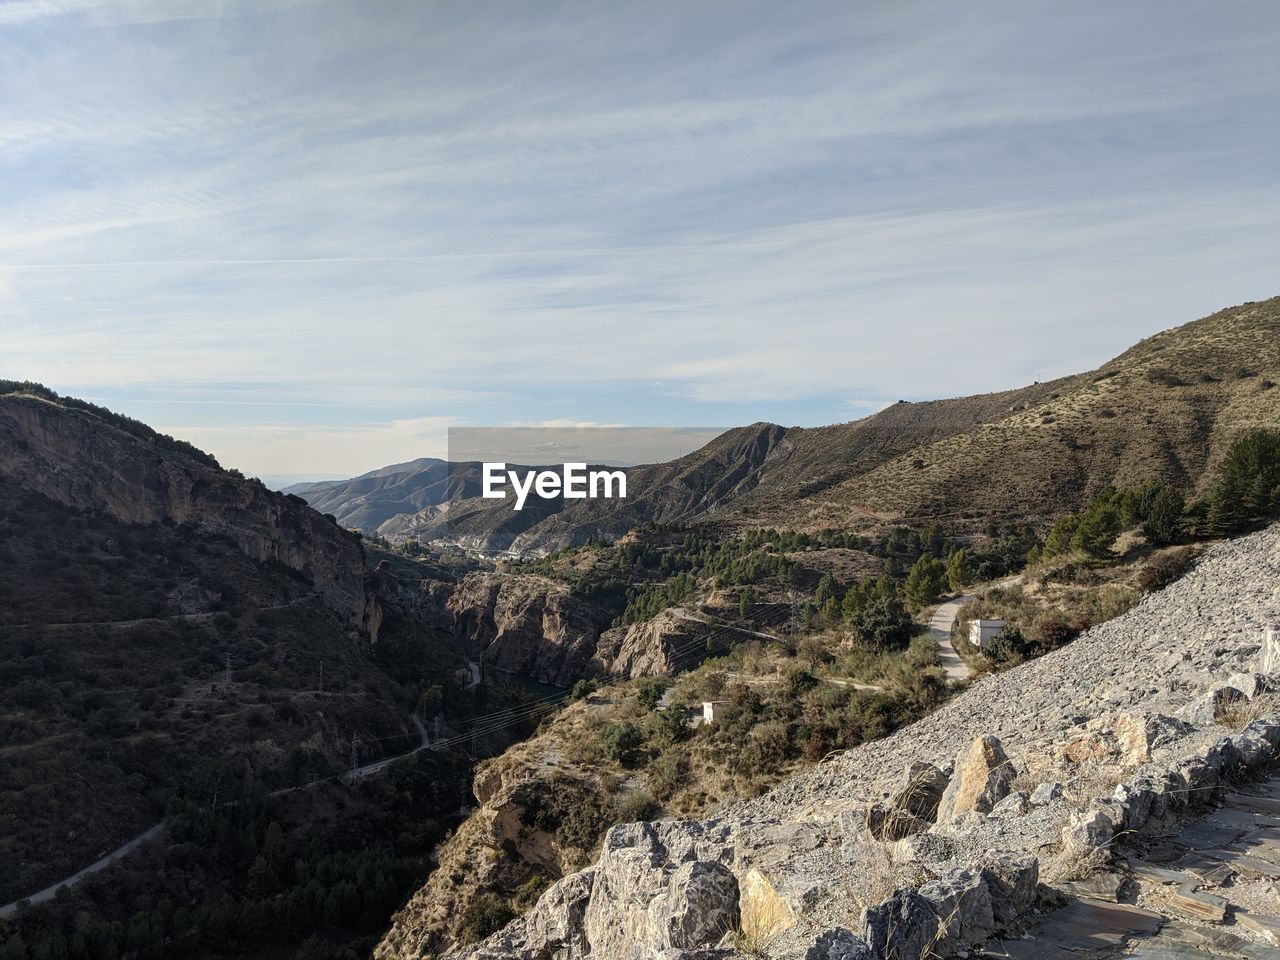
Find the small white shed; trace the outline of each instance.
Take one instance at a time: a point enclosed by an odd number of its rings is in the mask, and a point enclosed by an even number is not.
[[[1005,621],[1001,619],[977,619],[970,622],[969,635],[969,641],[972,646],[980,648],[984,647],[988,641],[1000,632],[1005,627]]]
[[[725,700],[718,700],[714,701],[704,701],[702,704],[702,722],[705,724],[712,724],[715,720],[716,712],[731,701]]]

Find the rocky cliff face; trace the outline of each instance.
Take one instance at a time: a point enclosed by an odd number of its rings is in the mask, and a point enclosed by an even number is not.
[[[883,740],[861,746],[790,781],[759,800],[742,803],[707,821],[620,825],[608,832],[598,863],[553,885],[529,914],[456,958],[726,958],[740,956],[731,946],[749,944],[752,956],[812,960],[839,958],[917,960],[924,956],[962,956],[993,932],[1014,933],[1030,914],[1040,876],[1060,879],[1122,835],[1169,822],[1213,797],[1220,784],[1273,763],[1280,745],[1280,721],[1266,691],[1276,689],[1280,642],[1280,530],[1280,526],[1212,548],[1186,577],[1057,652],[977,682],[939,711]],[[409,957],[388,940],[379,957]]]
[[[464,578],[451,592],[444,609],[451,626],[474,657],[500,669],[529,676],[551,685],[568,686],[580,678],[607,676],[630,678],[660,675],[670,676],[696,665],[706,657],[708,637],[714,635],[721,644],[739,632],[747,640],[751,634],[725,627],[717,627],[675,610],[667,610],[645,622],[600,630],[608,615],[573,594],[566,584],[544,577],[526,574],[474,573]],[[437,602],[441,594],[438,588],[426,602]]]
[[[596,672],[592,664],[603,614],[570,593],[568,586],[541,576],[478,573],[468,575],[456,588],[448,602],[458,636],[476,657],[495,667],[533,677],[544,683],[565,686]]]
[[[342,613],[353,626],[362,626],[366,615],[362,545],[357,538],[303,504],[175,451],[162,449],[89,414],[39,397],[23,395],[0,396],[0,475],[61,504],[81,510],[98,510],[129,524],[190,524],[205,533],[227,537],[246,555],[257,561],[278,563],[312,582],[330,606]]]
[[[673,676],[697,666],[711,653],[721,653],[734,643],[758,639],[766,635],[705,620],[680,608],[666,609],[648,620],[604,631],[599,637],[594,660],[600,674],[632,679],[648,676]]]

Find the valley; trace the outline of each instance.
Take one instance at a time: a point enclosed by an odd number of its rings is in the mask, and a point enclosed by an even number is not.
[[[838,929],[864,939],[873,934],[840,911],[838,892],[817,882],[830,851],[936,835],[936,808],[897,819],[898,781],[916,760],[956,783],[971,743],[988,735],[1013,752],[1024,780],[1034,749],[1157,694],[1190,717],[1179,746],[1198,749],[1223,717],[1190,714],[1224,671],[1251,673],[1247,638],[1263,630],[1270,594],[1240,589],[1244,565],[1271,571],[1280,487],[1280,299],[1232,308],[1151,338],[1088,374],[975,397],[893,405],[863,420],[823,428],[739,427],[678,461],[626,469],[627,499],[527,500],[520,509],[484,494],[482,472],[426,459],[280,494],[141,424],[29,383],[0,383],[0,824],[0,957],[90,960],[142,957],[612,957],[620,930],[648,949],[706,948],[711,956],[805,957],[814,937]],[[720,905],[670,914],[698,935],[661,934],[633,903],[679,898],[662,884],[692,864],[708,877],[678,895]],[[1117,660],[1166,601],[1182,612],[1148,654],[1168,667],[1171,686]],[[1192,634],[1218,628],[1192,612],[1198,595],[1232,626],[1221,653],[1193,649]],[[653,863],[624,881],[612,865],[634,848]],[[988,645],[972,647],[967,627],[975,620],[1002,622]],[[935,876],[946,872],[926,839],[917,861]],[[766,901],[779,923],[747,918]],[[1028,821],[1047,844],[1058,826]],[[1095,686],[1053,674],[1064,663]],[[968,853],[978,840],[940,831]]]

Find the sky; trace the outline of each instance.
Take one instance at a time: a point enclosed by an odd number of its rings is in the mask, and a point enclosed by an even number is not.
[[[264,476],[342,476],[445,451],[449,426],[819,424],[855,419],[891,403],[1008,388],[1092,368],[1143,337],[1223,307],[1280,294],[1280,5],[1273,0],[1050,2],[661,0],[411,0],[0,0],[0,374],[99,402],[209,449],[226,465]]]

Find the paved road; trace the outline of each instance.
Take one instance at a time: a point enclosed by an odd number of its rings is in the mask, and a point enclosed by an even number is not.
[[[23,899],[34,905],[54,898],[61,887],[72,887],[85,878],[110,866],[145,842],[162,834],[166,825],[163,820],[75,874]],[[428,732],[416,715],[411,718],[421,737],[420,745],[405,753],[374,761],[346,774],[349,779],[358,779],[381,771],[399,760],[413,756],[429,747]],[[18,913],[19,901],[0,906],[0,920]],[[289,793],[304,788],[290,787],[273,792],[273,796]]]
[[[94,863],[73,875],[25,898],[32,904],[36,904],[52,900],[62,886],[72,887],[88,876],[108,867],[146,841],[161,834],[166,824],[162,822],[151,827]],[[17,914],[18,902],[0,906],[0,919]]]
[[[948,681],[960,681],[968,679],[971,670],[954,648],[951,639],[951,631],[961,606],[974,599],[974,594],[966,594],[939,605],[933,612],[929,622],[930,633],[937,647],[938,656]]]

